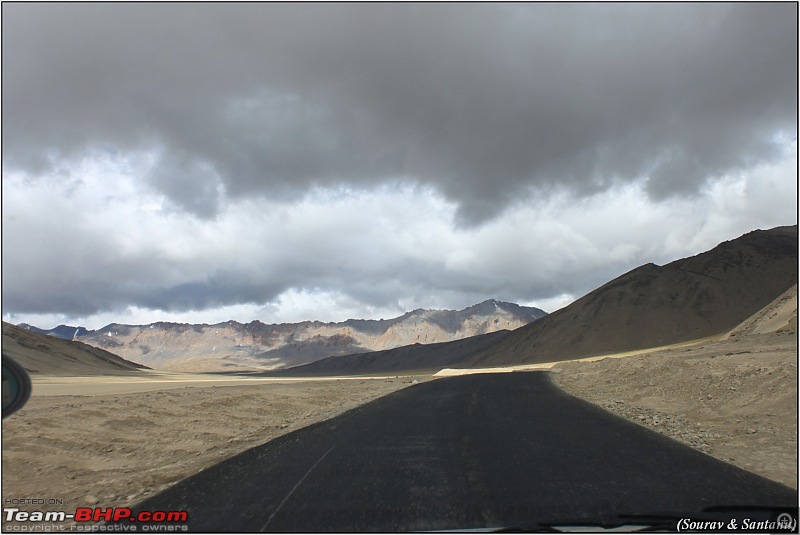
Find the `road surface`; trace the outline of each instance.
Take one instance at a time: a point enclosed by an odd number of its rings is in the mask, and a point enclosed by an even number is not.
[[[797,491],[724,463],[562,392],[549,381],[546,371],[454,377],[417,384],[331,419],[284,436],[232,458],[191,477],[135,507],[139,511],[187,510],[191,531],[276,531],[280,532],[458,530],[489,527],[530,528],[542,522],[605,518],[615,514],[697,510],[716,505],[797,506]]]

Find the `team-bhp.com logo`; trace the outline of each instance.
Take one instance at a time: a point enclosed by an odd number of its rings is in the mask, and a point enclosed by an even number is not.
[[[75,521],[75,525],[69,527],[50,524],[48,531],[137,531],[136,523],[141,523],[142,531],[176,531],[175,527],[187,531],[188,511],[145,511],[135,512],[131,509],[126,507],[93,508],[85,507],[78,507],[73,514],[65,511],[23,511],[18,508],[9,507],[3,509],[5,522],[26,523],[39,522],[48,523]],[[12,527],[10,531],[30,531],[26,529],[16,529]],[[176,526],[177,523],[184,523],[183,527]],[[82,523],[94,523],[86,526]],[[113,524],[97,524],[101,522]]]
[[[75,522],[100,521],[106,521],[117,522],[127,520],[133,522],[186,522],[189,514],[185,511],[144,511],[134,514],[130,508],[109,508],[105,509],[99,508],[84,508],[77,508],[74,517]]]

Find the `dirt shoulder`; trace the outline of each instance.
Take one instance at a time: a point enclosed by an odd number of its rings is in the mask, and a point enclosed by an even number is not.
[[[330,418],[369,401],[430,378],[421,376],[384,379],[253,384],[246,386],[219,386],[176,388],[174,384],[163,384],[166,389],[85,396],[75,395],[34,396],[21,411],[4,420],[2,428],[2,499],[36,498],[65,500],[67,507],[94,506],[123,506],[135,504],[180,480],[231,456],[308,425]]]
[[[797,394],[797,332],[752,335],[738,340],[734,339],[660,351],[624,358],[609,358],[594,362],[566,362],[555,365],[550,371],[553,382],[566,391],[720,459],[797,489]]]

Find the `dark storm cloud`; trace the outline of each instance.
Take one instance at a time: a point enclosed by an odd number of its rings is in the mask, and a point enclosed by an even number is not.
[[[89,148],[110,147],[120,152],[145,150],[160,155],[147,181],[181,208],[206,218],[214,215],[224,194],[233,199],[252,195],[295,200],[315,185],[349,184],[366,188],[387,180],[410,180],[430,184],[459,205],[458,220],[469,225],[490,219],[523,193],[563,187],[583,196],[619,183],[649,176],[648,191],[653,199],[693,193],[708,179],[773,157],[775,131],[796,129],[797,4],[366,4],[3,4],[3,89],[4,167],[36,173],[62,158],[79,158]]]
[[[15,313],[66,312],[75,316],[88,316],[109,311],[122,311],[132,304],[141,307],[172,312],[181,312],[210,309],[229,305],[266,303],[277,298],[287,287],[273,287],[266,284],[249,284],[223,276],[215,275],[202,280],[161,288],[157,284],[139,285],[127,285],[105,280],[81,281],[81,288],[60,287],[53,285],[49,292],[31,292],[28,288],[8,287],[3,293],[3,306]]]

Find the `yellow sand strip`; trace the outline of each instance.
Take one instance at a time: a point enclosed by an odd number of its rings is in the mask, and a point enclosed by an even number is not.
[[[693,346],[705,343],[713,342],[719,340],[719,335],[696,340],[651,348],[595,356],[582,358],[521,365],[484,368],[475,368],[463,369],[445,368],[434,374],[434,376],[453,376],[484,373],[506,373],[510,372],[549,369],[562,362],[590,362],[597,361],[609,358],[621,358],[640,355],[665,350]]]

